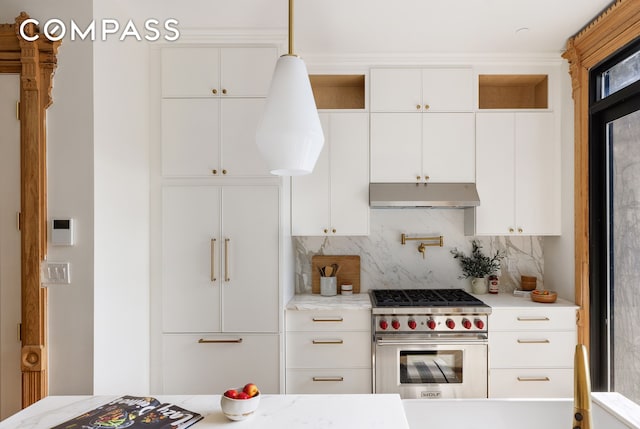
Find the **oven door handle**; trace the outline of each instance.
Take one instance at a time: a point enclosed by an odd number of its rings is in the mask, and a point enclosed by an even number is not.
[[[479,335],[477,336],[469,337],[437,338],[409,338],[397,339],[377,338],[375,343],[379,346],[392,346],[415,345],[421,345],[454,344],[458,343],[469,344],[487,344],[487,339],[486,335]]]

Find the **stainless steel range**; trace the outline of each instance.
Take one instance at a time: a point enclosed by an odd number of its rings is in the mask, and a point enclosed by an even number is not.
[[[403,398],[486,398],[488,393],[488,337],[487,322],[492,309],[480,300],[460,289],[370,289],[372,305],[373,361],[374,393],[398,393]]]

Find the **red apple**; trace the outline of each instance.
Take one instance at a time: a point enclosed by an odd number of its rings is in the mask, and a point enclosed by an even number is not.
[[[236,398],[234,399],[241,399],[239,400],[249,399],[251,396],[245,392],[243,391],[238,393]]]
[[[243,389],[243,392],[247,393],[250,397],[252,397],[258,394],[259,391],[257,386],[253,383],[249,383],[245,385]]]
[[[230,389],[224,392],[224,396],[234,399],[237,399],[239,394],[240,393],[236,390],[234,389]]]

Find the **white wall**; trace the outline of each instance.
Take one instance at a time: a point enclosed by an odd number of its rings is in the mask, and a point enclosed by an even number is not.
[[[562,116],[562,126],[561,153],[562,159],[561,170],[562,190],[561,194],[562,214],[562,235],[558,237],[546,237],[543,244],[545,273],[545,282],[553,286],[562,298],[572,301],[575,301],[574,254],[574,144],[574,115],[571,82],[567,63],[563,61],[561,77],[562,104],[561,108]]]

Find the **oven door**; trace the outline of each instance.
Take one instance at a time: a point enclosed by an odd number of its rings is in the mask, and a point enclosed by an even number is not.
[[[488,370],[488,348],[486,340],[466,340],[418,339],[407,336],[409,338],[393,337],[376,338],[374,355],[375,377],[375,393],[398,393],[404,399],[473,398],[488,398],[487,374]]]

